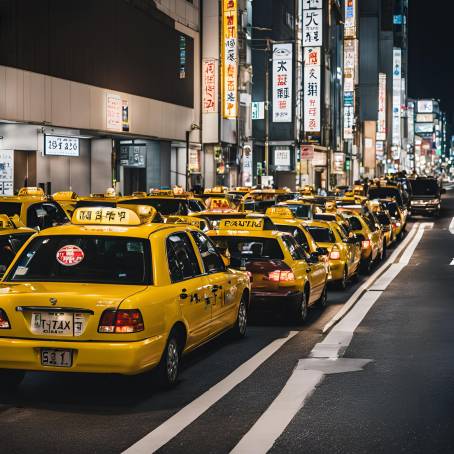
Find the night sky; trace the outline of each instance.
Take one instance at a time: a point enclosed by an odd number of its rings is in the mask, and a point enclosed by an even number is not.
[[[454,12],[454,2],[450,0],[433,0],[429,2],[422,0],[409,0],[409,96],[416,98],[437,98],[441,100],[441,107],[448,115],[448,120],[454,123]]]

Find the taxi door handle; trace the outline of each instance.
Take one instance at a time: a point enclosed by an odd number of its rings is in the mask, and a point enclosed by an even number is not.
[[[187,299],[189,295],[186,293],[186,289],[182,289],[182,293],[180,295],[180,299],[183,299],[181,300]]]

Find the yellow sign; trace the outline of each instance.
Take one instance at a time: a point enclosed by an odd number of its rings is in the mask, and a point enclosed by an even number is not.
[[[238,0],[223,0],[223,28],[222,51],[222,98],[223,116],[227,119],[236,119],[238,107],[238,89],[237,85],[238,73],[238,25],[237,21],[238,11]]]
[[[141,225],[141,221],[138,214],[129,209],[123,208],[91,207],[93,208],[79,208],[75,210],[72,219],[72,223],[78,225],[112,225],[135,226]]]
[[[266,210],[266,215],[272,217],[277,217],[287,219],[293,219],[294,217],[293,212],[287,207],[281,207],[277,206],[275,207],[271,207]]]
[[[264,229],[264,223],[263,219],[227,219],[221,221],[219,225],[219,230],[240,230],[259,231]]]
[[[42,188],[36,187],[23,187],[25,188],[21,188],[18,193],[18,196],[40,196],[40,197],[44,196],[44,192]]]

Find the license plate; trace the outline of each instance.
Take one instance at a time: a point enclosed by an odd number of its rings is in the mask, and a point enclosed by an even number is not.
[[[83,333],[85,326],[85,318],[83,314],[73,313],[39,312],[33,312],[31,319],[31,330],[34,334],[43,335],[74,336],[79,336]]]
[[[69,368],[72,366],[73,358],[73,350],[57,349],[46,349],[42,348],[41,351],[41,365],[45,366],[58,367],[65,367]]]

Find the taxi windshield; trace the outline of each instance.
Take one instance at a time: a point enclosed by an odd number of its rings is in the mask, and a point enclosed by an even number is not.
[[[369,189],[369,199],[376,199],[395,198],[397,202],[400,206],[403,206],[403,201],[401,193],[399,189],[391,187],[373,187]]]
[[[152,198],[136,199],[126,200],[121,202],[122,205],[143,205],[150,206],[154,207],[157,211],[163,215],[187,215],[191,211],[188,206],[188,200],[184,199],[162,198],[156,198]]]
[[[337,241],[336,240],[333,233],[330,228],[318,227],[307,227],[307,229],[317,243],[334,243]]]
[[[311,215],[311,206],[302,204],[300,205],[294,204],[290,204],[288,205],[284,205],[285,207],[290,209],[295,216],[295,217],[303,219],[310,219]]]
[[[5,281],[16,282],[67,282],[136,285],[152,285],[151,264],[151,254],[149,244],[145,239],[124,237],[93,236],[89,235],[80,236],[67,235],[63,236],[43,236],[34,238],[18,259]]]
[[[0,202],[0,214],[5,214],[10,217],[16,215],[20,216],[21,212],[21,203],[13,202]]]
[[[284,257],[281,247],[276,239],[270,238],[231,236],[220,236],[211,238],[217,248],[230,254],[231,262],[233,266],[240,264],[241,260],[255,260],[268,259],[282,260]]]

